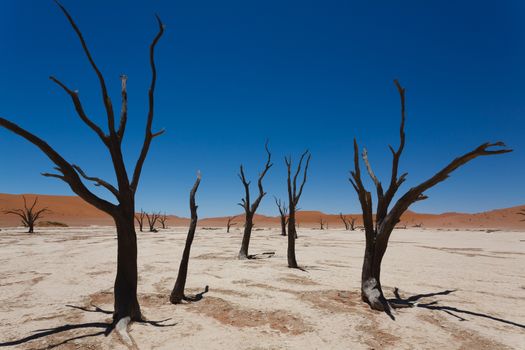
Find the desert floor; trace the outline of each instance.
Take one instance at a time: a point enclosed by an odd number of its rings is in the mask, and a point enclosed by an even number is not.
[[[174,326],[162,327],[134,323],[129,331],[140,349],[490,349],[525,348],[525,232],[446,231],[409,229],[395,231],[383,263],[382,280],[387,297],[393,297],[394,287],[398,287],[402,298],[421,296],[416,307],[397,310],[393,321],[386,314],[373,311],[360,301],[359,290],[361,261],[364,247],[363,233],[338,230],[300,230],[297,245],[298,261],[307,271],[288,269],[286,262],[286,241],[276,229],[253,231],[250,253],[277,252],[273,258],[244,261],[235,260],[241,240],[241,232],[238,228],[227,234],[224,229],[206,230],[199,228],[193,245],[187,286],[190,293],[201,292],[206,284],[210,290],[199,302],[174,306],[169,303],[168,296],[175,280],[187,230],[179,228],[152,233],[139,233],[139,297],[144,315],[151,320],[171,319],[165,322]],[[112,315],[99,312],[88,312],[78,308],[112,310],[112,287],[116,266],[116,241],[113,229],[109,227],[42,229],[35,235],[23,234],[21,228],[3,229],[0,234],[0,345],[24,349],[55,348],[64,349],[126,349],[114,332],[106,337],[100,334]]]

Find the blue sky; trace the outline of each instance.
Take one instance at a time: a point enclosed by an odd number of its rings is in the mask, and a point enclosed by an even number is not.
[[[374,1],[108,1],[63,1],[79,25],[98,64],[105,76],[115,105],[119,106],[120,73],[128,74],[129,124],[124,144],[128,165],[133,165],[142,142],[147,105],[147,89],[150,77],[147,48],[157,29],[153,13],[159,13],[167,27],[157,51],[158,80],[155,125],[168,131],[154,141],[144,169],[137,197],[137,208],[188,215],[188,193],[198,169],[204,174],[198,197],[201,217],[236,213],[243,189],[236,172],[241,161],[254,181],[264,162],[264,141],[268,137],[275,162],[265,182],[268,195],[260,206],[260,213],[276,215],[272,195],[285,197],[285,170],[283,156],[290,154],[297,158],[306,147],[312,151],[311,172],[299,207],[333,213],[359,211],[358,199],[347,179],[352,163],[352,138],[367,148],[377,174],[387,183],[391,160],[388,144],[398,145],[399,99],[392,80],[397,77],[407,90],[407,144],[399,169],[410,173],[402,191],[432,175],[452,159],[485,141],[503,140],[516,151],[510,154],[477,159],[427,193],[430,198],[411,207],[420,212],[466,211],[473,212],[525,203],[525,4],[520,1]],[[90,117],[106,126],[96,79],[68,22],[51,0],[5,0],[0,3],[0,116],[16,122],[45,139],[66,157],[94,175],[113,180],[108,156],[96,136],[80,122],[67,96],[47,78],[52,74],[79,91]],[[51,163],[33,144],[0,129],[0,193],[72,194],[66,183],[38,175],[53,168]]]

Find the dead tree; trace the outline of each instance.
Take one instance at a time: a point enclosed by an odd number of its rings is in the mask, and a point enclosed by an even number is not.
[[[240,165],[240,172],[238,175],[245,189],[245,197],[241,199],[241,203],[237,203],[245,210],[245,221],[243,237],[240,250],[238,256],[239,260],[249,259],[248,250],[253,226],[253,217],[261,201],[266,194],[263,189],[262,182],[268,170],[272,167],[271,158],[271,154],[268,148],[268,142],[266,142],[265,147],[267,155],[267,160],[264,169],[260,174],[258,180],[258,187],[259,193],[257,198],[251,204],[250,195],[250,190],[249,188],[251,181],[247,181],[244,172],[243,164]]]
[[[229,218],[228,216],[227,227],[227,233],[231,232],[230,231],[231,226],[237,225],[237,223],[232,221],[238,216],[230,216]]]
[[[350,230],[353,231],[354,231],[356,227],[355,226],[356,219],[352,217],[351,217],[349,222],[350,226]]]
[[[34,227],[37,221],[41,218],[43,213],[49,212],[48,208],[44,208],[37,210],[35,208],[38,201],[38,197],[36,197],[32,205],[28,207],[25,196],[23,196],[24,209],[13,209],[4,211],[5,215],[6,214],[16,215],[20,217],[23,226],[28,228],[28,233],[34,233]]]
[[[398,82],[394,81],[400,97],[401,103],[400,143],[397,150],[389,146],[393,156],[390,183],[386,191],[374,173],[368,159],[367,150],[363,149],[362,157],[370,177],[375,185],[377,194],[377,206],[375,219],[373,215],[371,194],[365,188],[362,182],[359,161],[359,151],[357,142],[354,138],[354,169],[351,173],[350,181],[358,195],[362,210],[366,242],[361,281],[361,294],[363,301],[367,302],[372,309],[390,313],[391,307],[395,307],[395,304],[390,304],[384,297],[380,282],[381,262],[386,251],[390,236],[395,226],[400,220],[401,216],[414,202],[426,199],[424,192],[446,179],[453,171],[477,157],[506,153],[512,150],[506,149],[488,150],[492,147],[504,147],[505,145],[501,142],[482,144],[473,150],[455,159],[441,170],[427,180],[411,188],[403,195],[397,201],[389,211],[389,207],[400,186],[406,179],[407,173],[398,176],[398,169],[399,161],[405,145],[405,90]]]
[[[319,222],[320,226],[320,230],[324,230],[325,224],[327,224],[327,222],[322,219],[324,218],[320,217]]]
[[[345,228],[345,230],[350,230],[354,231],[355,229],[355,223],[356,219],[352,217],[351,216],[349,220],[347,217],[348,216],[344,216],[341,212],[339,216],[342,221],[343,221]]]
[[[307,179],[307,174],[311,156],[311,155],[307,149],[301,156],[300,160],[293,178],[291,173],[292,161],[292,157],[285,157],[285,163],[287,167],[287,183],[289,202],[288,233],[288,245],[287,254],[288,266],[291,268],[299,268],[296,260],[295,247],[295,241],[297,237],[296,224],[296,216],[295,218],[298,203],[303,191],[304,186]],[[305,166],[303,173],[303,180],[299,187],[297,187],[297,179],[301,171],[303,160],[307,155]]]
[[[143,232],[143,229],[144,219],[146,215],[146,213],[141,209],[140,213],[135,215],[135,218],[139,226],[140,233],[141,232]]]
[[[349,221],[346,216],[345,216],[341,213],[340,212],[339,216],[345,227],[345,230],[349,230],[350,223],[349,222]]]
[[[161,223],[162,229],[166,229],[167,228],[166,223],[168,219],[167,215],[164,213],[163,215],[159,215],[158,220]]]
[[[281,230],[281,234],[282,236],[286,236],[286,226],[288,222],[288,208],[285,203],[281,201],[281,200],[274,196],[275,202],[278,208],[280,217]]]
[[[190,253],[192,243],[194,239],[198,219],[197,210],[198,207],[195,201],[195,196],[201,180],[201,175],[199,171],[196,180],[190,192],[190,205],[191,219],[186,241],[176,281],[170,296],[170,302],[173,304],[179,304],[182,300],[193,301],[200,299],[200,297],[192,298],[185,296],[184,292],[187,275]],[[208,289],[208,286],[205,287],[205,293]],[[202,294],[200,294],[201,298]]]
[[[141,150],[130,178],[128,175],[121,147],[125,132],[127,120],[127,76],[121,76],[121,92],[122,100],[119,123],[116,125],[114,108],[107,89],[105,79],[96,64],[79,29],[73,19],[64,7],[57,2],[76,34],[92,69],[96,74],[100,86],[102,99],[107,119],[107,133],[86,114],[77,90],[71,89],[55,77],[50,77],[70,98],[80,119],[98,136],[109,152],[117,182],[116,187],[100,178],[88,175],[82,168],[67,161],[44,140],[4,118],[0,118],[0,125],[36,145],[55,165],[56,173],[43,173],[44,176],[57,178],[67,183],[73,192],[92,205],[110,215],[116,224],[118,248],[117,261],[117,272],[114,287],[114,324],[117,330],[125,330],[128,323],[133,320],[142,320],[141,310],[137,298],[137,242],[134,224],[135,206],[135,196],[143,166],[153,139],[164,132],[152,132],[154,113],[154,94],[157,76],[154,55],[155,48],[164,31],[164,25],[157,16],[158,31],[149,47],[149,62],[151,69],[151,79],[148,95],[148,108],[144,139]],[[93,182],[95,186],[102,186],[113,195],[119,204],[115,204],[96,195],[88,189],[83,180]]]
[[[153,212],[150,214],[146,213],[146,218],[148,222],[149,230],[149,232],[158,232],[158,231],[155,227],[157,220],[159,220],[160,214],[158,213]]]

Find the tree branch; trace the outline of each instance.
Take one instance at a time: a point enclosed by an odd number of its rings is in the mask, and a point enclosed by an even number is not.
[[[416,201],[421,200],[426,198],[424,192],[429,189],[448,178],[452,172],[474,159],[480,156],[487,156],[507,153],[513,150],[504,148],[502,149],[490,150],[491,147],[506,147],[503,142],[490,143],[486,143],[482,144],[473,150],[455,159],[429,179],[410,189],[399,199],[385,219],[383,224],[393,228],[399,221],[401,216],[408,208],[408,207]],[[390,232],[392,231],[387,229],[383,232]],[[387,236],[381,239],[388,239],[389,233]]]
[[[86,115],[81,102],[79,96],[78,92],[70,89],[64,84],[59,80],[53,76],[51,76],[48,78],[59,86],[70,96],[73,103],[76,111],[81,120],[97,134],[103,142],[103,143],[107,145],[108,138],[100,128],[100,127],[90,120],[90,118]]]
[[[118,199],[119,199],[119,193],[117,189],[113,186],[107,182],[97,177],[92,177],[87,175],[78,165],[72,164],[72,166],[81,176],[87,180],[92,181],[96,183],[95,185],[97,186],[101,186],[105,188],[109,191]]]
[[[57,167],[63,176],[60,175],[44,173],[44,176],[59,178],[68,183],[72,190],[86,201],[101,210],[111,215],[115,212],[116,206],[109,202],[98,197],[91,192],[87,188],[82,182],[78,175],[71,165],[48,144],[43,140],[15,124],[3,118],[0,118],[0,126],[1,126],[24,138],[39,148]]]
[[[120,142],[122,142],[124,135],[127,122],[127,77],[126,75],[122,75],[120,76],[121,82],[121,100],[122,98],[121,106],[121,110],[119,127],[117,133],[118,139],[119,137]]]
[[[85,41],[81,32],[73,19],[69,13],[65,8],[59,1],[55,0],[56,3],[65,15],[67,18],[70,24],[76,33],[82,46],[83,50],[98,78],[100,85],[102,93],[103,103],[105,107],[108,119],[108,126],[110,135],[115,133],[114,126],[114,116],[113,109],[110,97],[108,95],[105,81],[100,71],[94,61]]]
[[[149,106],[144,141],[143,146],[135,167],[131,184],[131,190],[136,191],[143,165],[147,155],[153,137],[160,135],[161,133],[152,134],[152,127],[154,112],[154,92],[156,83],[157,75],[154,57],[155,48],[164,31],[165,26],[162,22],[160,18],[156,15],[159,28],[157,33],[150,46],[150,65],[152,74],[150,86],[148,93]]]

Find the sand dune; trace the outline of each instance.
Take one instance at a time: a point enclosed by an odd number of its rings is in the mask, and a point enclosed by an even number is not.
[[[525,231],[525,225],[524,216],[518,215],[518,211],[525,210],[525,205],[495,210],[475,214],[459,213],[427,214],[408,211],[403,215],[399,227],[413,227],[420,224],[423,228],[464,229],[493,229],[518,230]],[[64,223],[70,226],[112,225],[112,219],[107,215],[76,196],[65,196],[39,195],[38,207],[47,207],[50,211],[43,220]],[[328,223],[328,228],[342,228],[343,226],[338,214],[328,214],[317,211],[309,211],[305,210],[297,213],[297,220],[300,227],[311,228],[319,228],[320,219]],[[23,207],[22,195],[6,194],[0,194],[0,227],[11,227],[19,225],[19,219],[15,216],[3,214],[3,210]],[[279,227],[279,218],[275,217],[256,214],[254,220],[256,227]],[[213,217],[199,219],[199,227],[225,227],[228,217]],[[186,226],[190,220],[170,214],[167,225],[174,226]],[[362,225],[361,214],[343,214],[356,219],[357,225]],[[237,212],[236,227],[243,226],[243,215]],[[36,194],[26,194],[27,201],[32,203]]]

